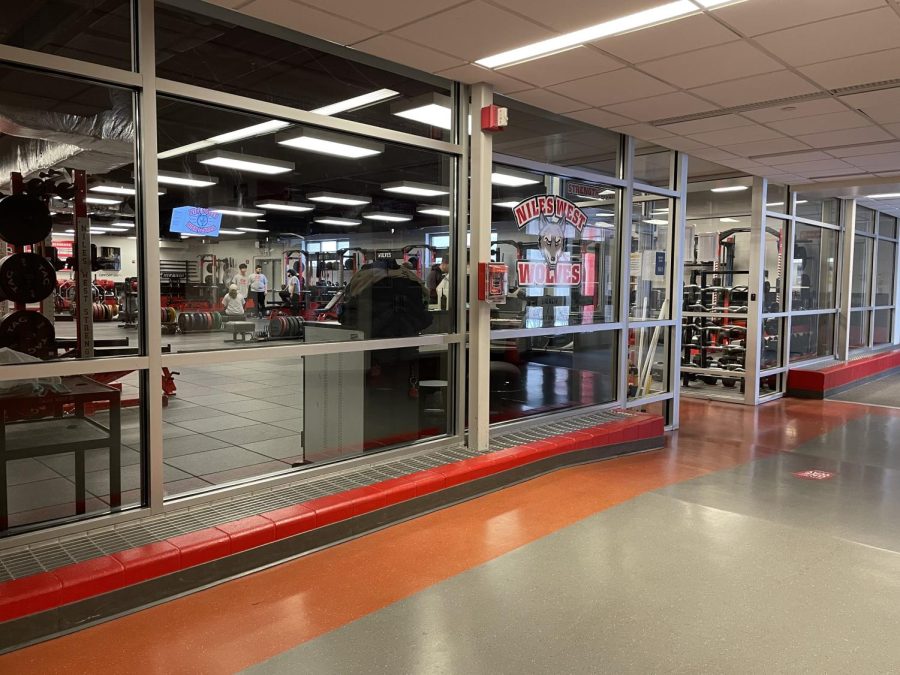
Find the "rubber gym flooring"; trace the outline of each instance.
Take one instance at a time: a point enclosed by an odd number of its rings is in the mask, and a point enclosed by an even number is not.
[[[756,408],[683,400],[682,430],[671,435],[664,450],[563,470],[430,514],[108,623],[0,657],[0,672],[95,672],[99,669],[151,673],[547,673],[679,673],[896,672],[900,667],[900,532],[895,525],[900,517],[900,411],[838,402],[785,399]],[[809,470],[823,480],[806,480],[793,474]]]
[[[876,405],[900,408],[900,374],[895,374],[851,388],[841,393],[828,397],[832,400],[851,402],[872,405]]]

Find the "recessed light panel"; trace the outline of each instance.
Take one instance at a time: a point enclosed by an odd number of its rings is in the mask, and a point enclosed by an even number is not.
[[[314,218],[314,222],[327,225],[346,226],[353,226],[360,225],[362,221],[354,219],[331,217]]]
[[[367,212],[362,214],[363,219],[382,221],[385,222],[407,222],[412,220],[412,217],[404,214],[385,212]]]
[[[383,153],[385,148],[383,144],[365,139],[359,139],[342,134],[329,132],[317,129],[298,127],[278,136],[276,140],[281,145],[308,151],[353,159],[363,158]]]
[[[391,106],[391,111],[395,115],[429,125],[449,130],[452,125],[452,119],[451,102],[449,97],[436,93],[432,93],[397,102]]]
[[[305,196],[309,201],[320,202],[339,205],[355,206],[368,204],[372,201],[370,197],[330,192],[314,192]]]
[[[420,183],[411,181],[398,181],[384,184],[380,187],[385,191],[424,197],[440,196],[449,194],[449,190],[442,186],[424,183]]]
[[[254,203],[256,207],[268,210],[295,212],[308,212],[314,209],[316,205],[303,202],[298,202],[275,200],[266,200]]]
[[[197,160],[202,163],[246,172],[273,175],[293,171],[295,167],[294,163],[280,160],[219,150],[199,155]]]

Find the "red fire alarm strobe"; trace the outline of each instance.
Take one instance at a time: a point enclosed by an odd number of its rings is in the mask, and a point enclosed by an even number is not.
[[[502,131],[508,126],[508,108],[502,107],[492,104],[481,109],[481,128],[483,132],[492,133]]]
[[[502,263],[478,263],[478,300],[486,302],[504,304],[506,300],[506,295],[508,291],[508,272],[506,264]]]

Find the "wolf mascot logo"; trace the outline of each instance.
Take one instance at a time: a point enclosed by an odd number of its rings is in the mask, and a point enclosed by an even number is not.
[[[540,227],[539,232],[539,243],[540,249],[549,267],[555,268],[563,253],[565,246],[565,232],[564,227],[558,219],[548,218],[541,216],[538,221]]]
[[[519,284],[523,286],[577,286],[581,280],[581,262],[562,261],[566,256],[567,228],[574,229],[576,237],[580,235],[587,221],[587,215],[573,203],[561,197],[552,195],[537,195],[522,201],[513,210],[518,228],[521,230],[531,223],[536,223],[539,249],[545,261],[544,263],[521,260],[517,262]]]

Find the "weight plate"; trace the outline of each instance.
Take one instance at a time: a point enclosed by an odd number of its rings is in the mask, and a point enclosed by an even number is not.
[[[0,347],[4,347],[39,358],[47,358],[51,356],[55,346],[55,333],[53,324],[40,312],[23,310],[6,315],[0,322]]]
[[[0,238],[11,244],[20,246],[41,242],[50,234],[52,227],[52,220],[47,205],[39,199],[22,194],[8,196],[0,199]]]
[[[56,272],[51,263],[44,257],[34,253],[17,253],[0,259],[0,293],[5,298],[15,302],[26,303],[39,302],[48,297],[53,293],[57,283]]]

